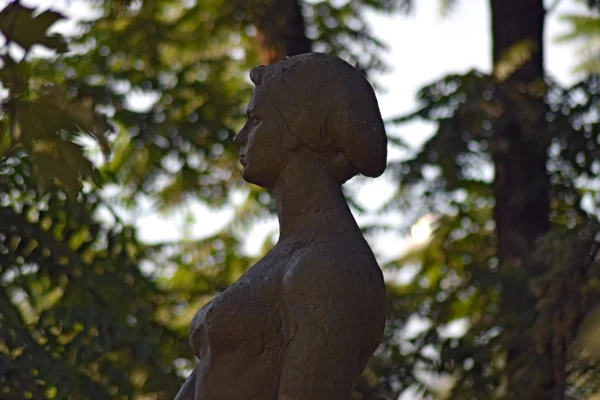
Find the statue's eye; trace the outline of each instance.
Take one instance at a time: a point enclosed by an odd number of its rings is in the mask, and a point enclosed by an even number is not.
[[[248,110],[247,112],[247,116],[249,120],[255,123],[259,121],[260,121],[260,117],[256,115],[256,113],[252,110]]]
[[[249,118],[249,122],[252,126],[256,126],[260,124],[261,120],[261,119],[255,116],[253,116]]]

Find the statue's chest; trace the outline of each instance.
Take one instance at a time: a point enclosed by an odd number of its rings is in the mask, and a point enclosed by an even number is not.
[[[192,321],[190,328],[190,343],[199,358],[203,358],[208,351],[213,354],[232,351],[241,347],[248,349],[255,347],[259,350],[268,343],[272,343],[275,335],[281,335],[281,318],[279,308],[280,289],[283,275],[290,258],[281,255],[273,254],[267,256],[249,270],[235,283],[208,303],[198,311]]]

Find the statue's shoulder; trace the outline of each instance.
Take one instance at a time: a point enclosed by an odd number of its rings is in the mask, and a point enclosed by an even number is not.
[[[355,251],[333,246],[313,246],[301,254],[287,268],[281,285],[280,308],[284,320],[288,325],[287,334],[294,332],[298,323],[327,327],[338,326],[347,337],[353,332],[359,335],[367,334],[369,336],[373,326],[383,326],[385,305],[385,291],[381,271],[374,260],[370,261]],[[379,343],[381,336],[378,331],[373,334],[373,342]]]
[[[320,289],[328,291],[344,292],[348,291],[359,292],[371,289],[373,275],[375,275],[376,284],[379,284],[381,271],[372,255],[366,254],[333,244],[314,244],[302,250],[288,265],[285,272],[283,282],[283,289],[290,295],[300,294],[306,291],[316,291]]]

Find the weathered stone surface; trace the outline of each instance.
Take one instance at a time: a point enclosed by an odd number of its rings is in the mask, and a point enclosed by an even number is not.
[[[348,400],[356,380],[380,342],[384,326],[385,290],[381,271],[370,248],[361,233],[342,194],[341,185],[356,174],[378,177],[385,169],[387,140],[376,98],[370,85],[358,71],[337,57],[318,53],[307,53],[251,70],[251,78],[256,86],[248,108],[248,121],[234,140],[239,145],[244,180],[274,191],[280,227],[280,237],[274,248],[235,283],[197,312],[191,324],[189,339],[199,363],[181,389],[175,400]]]

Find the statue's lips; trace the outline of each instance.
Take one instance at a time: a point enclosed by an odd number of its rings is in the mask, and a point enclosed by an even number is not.
[[[245,167],[246,165],[246,156],[242,154],[240,154],[240,161],[241,165]]]

